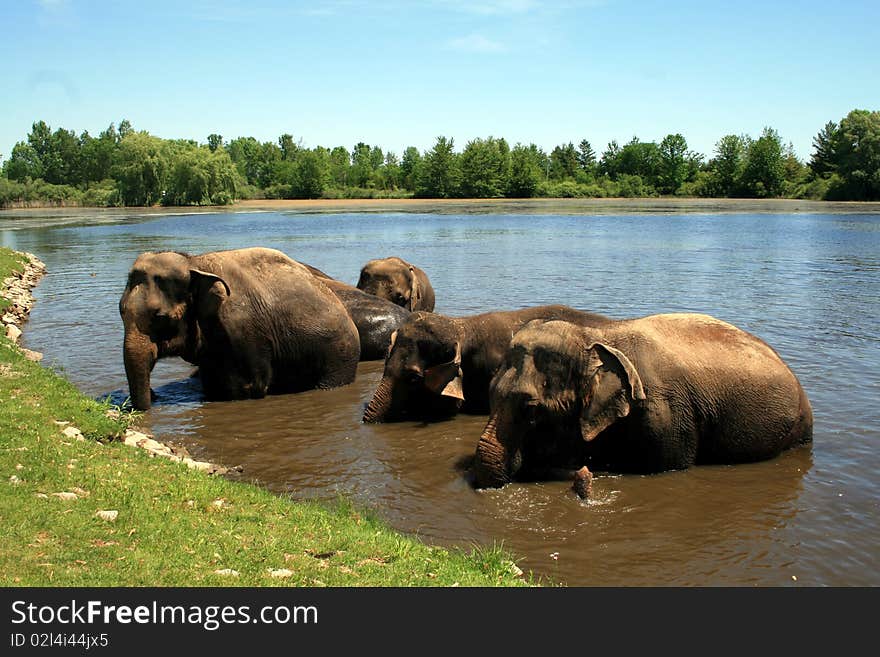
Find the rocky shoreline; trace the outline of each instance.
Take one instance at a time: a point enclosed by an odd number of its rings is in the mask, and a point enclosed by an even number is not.
[[[47,272],[47,267],[35,254],[24,252],[15,252],[27,259],[22,272],[15,272],[3,280],[0,295],[10,301],[10,307],[5,310],[1,319],[5,336],[20,349],[26,358],[33,361],[41,361],[44,354],[23,348],[18,343],[22,335],[23,327],[29,316],[35,302],[32,291]],[[233,470],[240,471],[240,467],[230,468],[216,464],[193,459],[184,448],[170,445],[157,441],[153,435],[141,429],[129,428],[120,439],[127,445],[143,449],[151,455],[165,458],[182,463],[191,468],[212,474],[225,474]],[[79,440],[86,440],[81,431],[67,421],[56,421],[64,438]],[[109,411],[113,415],[117,411]]]

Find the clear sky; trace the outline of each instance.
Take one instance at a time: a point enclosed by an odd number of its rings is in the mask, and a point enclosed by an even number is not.
[[[838,121],[854,108],[880,110],[880,0],[795,1],[743,0],[724,2],[677,0],[401,0],[302,2],[274,0],[113,1],[99,0],[0,0],[0,55],[4,68],[0,106],[0,154],[7,157],[14,143],[25,138],[35,120],[93,135],[124,118],[159,137],[205,140],[209,133],[273,140],[287,131],[306,146],[351,147],[360,140],[400,154],[408,146],[429,149],[438,135],[452,136],[459,151],[470,138],[493,136],[546,148],[587,138],[599,154],[610,140],[661,140],[666,134],[681,132],[692,149],[710,156],[719,137],[733,133],[757,136],[765,125],[775,128],[801,158],[810,158],[812,138],[828,120]]]

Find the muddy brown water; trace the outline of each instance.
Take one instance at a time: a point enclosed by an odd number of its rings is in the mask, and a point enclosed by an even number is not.
[[[196,456],[243,467],[240,478],[297,498],[332,500],[341,495],[373,510],[393,526],[436,544],[461,546],[502,544],[520,557],[519,567],[570,585],[743,585],[880,585],[880,502],[877,401],[880,396],[880,214],[640,214],[597,216],[534,215],[221,213],[184,215],[54,215],[43,222],[32,211],[24,222],[0,213],[0,244],[37,253],[51,272],[36,290],[37,302],[23,340],[90,395],[122,401],[126,394],[121,354],[122,327],[116,306],[131,262],[143,250],[178,249],[194,252],[257,245],[274,247],[353,284],[367,259],[395,254],[427,270],[437,293],[437,311],[455,315],[557,302],[620,317],[675,311],[707,312],[757,334],[775,347],[798,375],[812,402],[816,422],[813,448],[794,450],[766,463],[704,467],[652,476],[599,476],[590,502],[579,501],[563,482],[510,485],[500,490],[477,492],[471,487],[467,465],[487,418],[463,415],[441,423],[361,424],[361,413],[381,375],[381,362],[361,363],[355,383],[343,388],[235,402],[205,402],[190,367],[178,359],[159,362],[152,380],[160,401],[145,417],[145,423],[162,439],[184,443]]]

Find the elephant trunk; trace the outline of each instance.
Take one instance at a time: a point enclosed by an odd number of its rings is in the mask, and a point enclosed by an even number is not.
[[[498,414],[493,414],[483,432],[477,446],[474,467],[476,484],[478,488],[500,487],[510,482],[511,478],[518,466],[521,459],[519,449],[512,450],[498,438],[498,432],[499,418]]]
[[[392,396],[393,382],[391,378],[384,375],[363,414],[363,421],[366,423],[379,423],[384,422],[392,406]]]
[[[150,377],[151,371],[157,360],[158,354],[157,346],[148,335],[143,334],[133,323],[126,323],[124,342],[124,362],[131,400],[133,407],[138,410],[148,410],[151,405]]]

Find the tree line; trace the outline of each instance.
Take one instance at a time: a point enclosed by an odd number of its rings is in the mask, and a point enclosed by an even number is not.
[[[17,142],[0,170],[0,205],[34,202],[104,206],[180,205],[222,205],[244,198],[331,198],[416,197],[424,198],[645,197],[664,195],[757,198],[787,197],[838,200],[880,200],[880,111],[854,110],[838,122],[828,122],[813,139],[814,151],[808,164],[798,159],[791,144],[785,144],[776,130],[766,127],[759,136],[726,134],[716,144],[711,158],[692,151],[681,134],[669,134],[658,142],[633,139],[622,145],[612,140],[598,156],[588,139],[557,145],[549,153],[534,144],[510,146],[504,138],[488,137],[471,140],[458,152],[451,137],[440,136],[427,152],[408,146],[401,155],[361,141],[350,149],[343,146],[307,148],[290,134],[282,134],[275,142],[240,136],[227,142],[220,134],[210,134],[205,142],[163,139],[134,129],[126,119],[95,136],[59,128],[53,131],[43,120],[35,122],[25,141]]]

